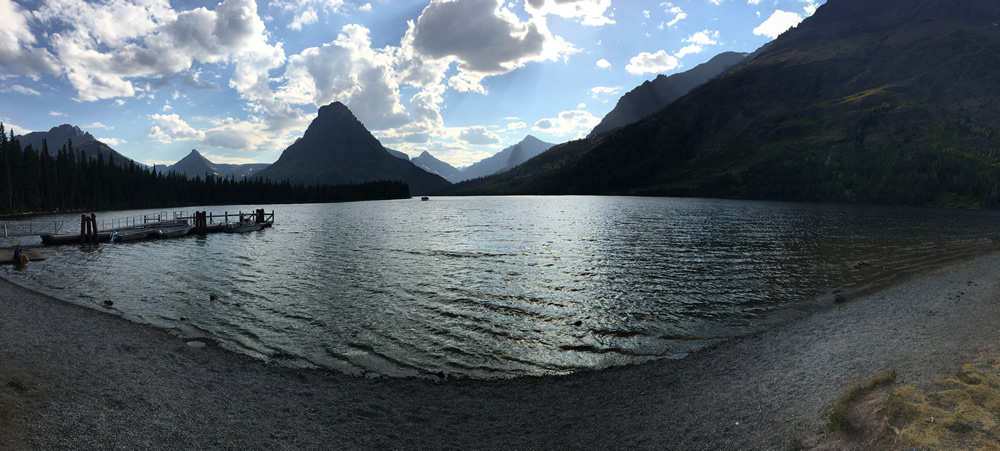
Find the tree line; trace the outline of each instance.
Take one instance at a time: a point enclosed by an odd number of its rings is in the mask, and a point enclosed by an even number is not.
[[[99,153],[94,157],[75,150],[70,140],[52,153],[46,140],[42,142],[42,149],[34,149],[30,144],[23,148],[11,129],[9,135],[0,122],[0,180],[0,214],[12,214],[159,208],[199,205],[310,203],[410,198],[408,184],[400,181],[380,181],[335,186],[323,185],[306,186],[285,181],[276,182],[268,179],[220,177],[210,175],[189,179],[185,174],[163,173],[130,161],[124,164],[117,164]]]

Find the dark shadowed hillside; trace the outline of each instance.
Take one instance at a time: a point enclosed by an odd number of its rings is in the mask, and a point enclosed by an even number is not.
[[[729,68],[742,62],[747,58],[748,53],[724,52],[690,70],[668,76],[660,74],[654,80],[648,81],[630,91],[620,98],[615,106],[589,134],[587,138],[594,138],[645,118],[664,108],[696,87],[719,75]]]
[[[981,0],[829,0],[815,15],[781,36],[755,59],[698,88],[653,116],[595,141],[578,141],[559,146],[514,170],[476,182],[456,186],[456,193],[612,193],[855,202],[979,206],[1000,206],[1000,140],[994,130],[1000,116],[1000,2]]]

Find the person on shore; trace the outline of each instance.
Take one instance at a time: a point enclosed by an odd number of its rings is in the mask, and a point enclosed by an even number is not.
[[[13,256],[13,260],[18,263],[23,264],[28,263],[29,259],[23,251],[22,246],[18,243],[15,247]]]

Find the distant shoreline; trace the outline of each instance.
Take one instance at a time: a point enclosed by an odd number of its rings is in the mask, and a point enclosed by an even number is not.
[[[901,282],[745,337],[734,339],[684,358],[564,376],[490,381],[462,380],[439,382],[414,379],[364,379],[327,371],[285,369],[211,346],[195,347],[161,330],[51,298],[2,280],[0,294],[0,397],[0,448],[105,447],[202,448],[600,448],[785,448],[793,440],[815,440],[824,419],[823,410],[834,402],[848,382],[895,367],[905,383],[926,384],[955,371],[961,364],[999,353],[994,333],[1000,326],[1000,253],[993,252],[907,277]]]

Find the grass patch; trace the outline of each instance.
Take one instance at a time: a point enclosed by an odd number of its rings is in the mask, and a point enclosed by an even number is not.
[[[22,381],[14,379],[8,382],[7,385],[15,390],[19,392],[25,392],[29,389],[26,384]]]
[[[900,386],[894,391],[886,405],[886,411],[901,423],[900,435],[907,447],[926,449],[971,449],[975,448],[1000,449],[1000,360],[985,364],[966,364],[953,376],[942,378],[935,383],[935,390],[927,393],[917,390],[913,385]]]
[[[893,369],[885,374],[874,377],[867,384],[863,383],[857,383],[851,384],[835,405],[827,411],[828,420],[827,430],[831,432],[840,431],[844,431],[850,428],[851,424],[849,418],[850,409],[853,402],[881,386],[894,383],[897,377],[896,369]]]
[[[884,93],[887,86],[881,87],[864,91],[845,97],[838,103],[843,104],[852,104],[857,103],[873,95],[880,95]]]

